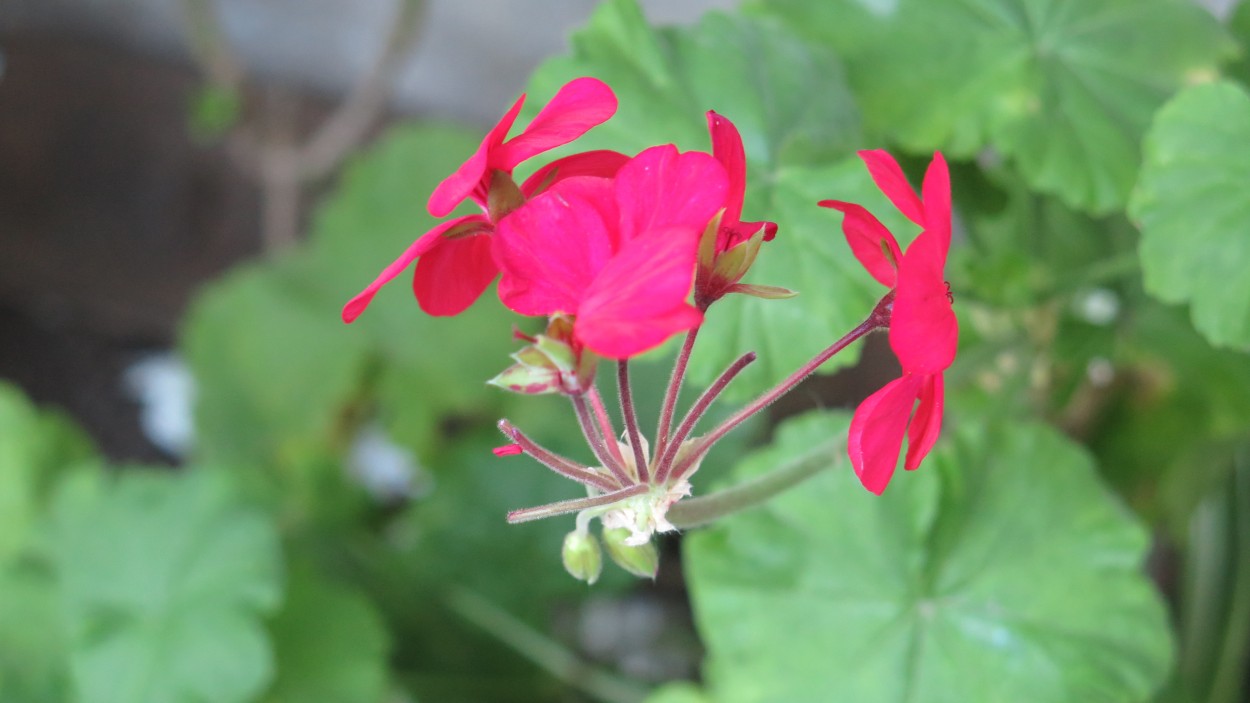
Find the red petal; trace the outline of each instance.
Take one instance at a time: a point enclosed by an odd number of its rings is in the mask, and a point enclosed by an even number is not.
[[[919,405],[908,429],[908,448],[904,466],[906,470],[915,470],[933,447],[939,435],[942,421],[944,402],[944,381],[941,373],[924,377],[919,394]]]
[[[712,145],[712,154],[723,166],[728,178],[728,188],[725,200],[725,213],[722,220],[722,225],[731,226],[739,222],[745,195],[746,179],[746,162],[744,148],[739,132],[730,120],[712,111],[708,111],[706,116]]]
[[[902,256],[899,246],[890,231],[866,209],[856,204],[833,200],[819,201],[820,206],[835,209],[843,213],[842,229],[852,252],[874,279],[889,288],[894,288],[897,278],[897,268]]]
[[[848,435],[848,454],[855,472],[866,489],[879,495],[885,490],[897,466],[903,439],[921,381],[914,375],[906,375],[891,382],[864,400],[855,411]]]
[[[568,143],[610,118],[617,110],[617,101],[611,89],[599,79],[583,77],[571,81],[564,85],[521,134],[505,143],[490,156],[490,167],[510,172],[516,165],[537,154]]]
[[[630,158],[624,154],[609,150],[596,150],[571,155],[552,162],[541,168],[524,181],[520,189],[523,195],[529,198],[545,190],[561,180],[572,177],[589,176],[612,178]]]
[[[501,300],[512,310],[525,315],[544,315],[559,312],[575,314],[588,288],[611,257],[616,247],[616,236],[611,227],[616,220],[612,180],[580,176],[562,181],[558,186],[539,195],[501,220],[494,238],[494,255],[503,274],[499,289]]]
[[[448,214],[467,198],[476,195],[475,201],[485,209],[485,193],[478,194],[474,192],[481,186],[483,190],[488,186],[489,170],[494,159],[493,152],[499,148],[517,118],[526,97],[522,95],[491,131],[487,133],[476,152],[451,175],[442,181],[431,194],[427,204],[429,212],[436,217],[442,217]]]
[[[513,443],[493,448],[492,453],[498,457],[503,457],[521,454],[523,450],[519,444]]]
[[[610,261],[587,291],[575,322],[575,334],[589,348],[606,357],[621,359],[638,354],[660,344],[673,334],[696,326],[703,320],[700,312],[686,302],[693,281],[699,231],[692,229],[655,230],[624,243],[619,253]]]
[[[482,293],[499,272],[491,256],[491,237],[485,233],[453,239],[445,239],[440,246],[421,257],[414,272],[413,289],[422,310],[431,315],[440,316],[456,315],[468,308]]]
[[[946,252],[932,232],[925,231],[920,234],[909,247],[901,262],[896,286],[889,333],[890,344],[906,373],[935,374],[945,370],[952,362],[956,353],[958,337],[958,324],[948,295],[942,269]]]
[[[620,207],[620,231],[623,241],[655,230],[672,228],[702,230],[724,203],[728,180],[723,167],[711,156],[702,152],[679,153],[672,144],[648,148],[623,166],[616,176],[617,203]]]
[[[951,224],[952,212],[949,170],[944,158],[940,152],[935,152],[934,157],[927,170],[923,185],[924,216],[923,228],[933,234],[937,240],[937,247],[940,251],[941,259],[940,268],[944,266],[951,239]]]
[[[877,186],[906,217],[922,227],[924,226],[924,206],[907,179],[897,161],[886,150],[866,150],[857,152],[867,166]]]
[[[416,259],[436,248],[444,241],[441,236],[444,232],[466,223],[479,222],[485,229],[490,227],[489,221],[483,217],[474,215],[454,219],[441,223],[420,237],[402,254],[382,271],[373,282],[344,306],[341,319],[348,323],[354,321],[367,307],[374,296],[382,286],[400,274]]]

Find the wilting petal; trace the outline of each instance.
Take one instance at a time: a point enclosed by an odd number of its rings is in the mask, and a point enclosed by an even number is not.
[[[382,271],[374,281],[344,306],[341,319],[348,323],[354,321],[367,307],[378,290],[385,284],[400,274],[415,260],[431,251],[445,241],[441,236],[450,230],[463,226],[479,225],[484,229],[490,228],[489,220],[481,216],[474,215],[454,219],[441,223],[420,237],[402,254]]]
[[[917,394],[921,385],[921,379],[913,375],[905,375],[883,387],[863,401],[855,411],[848,434],[848,454],[855,472],[866,489],[879,495],[884,491],[896,469],[903,439]]]
[[[918,225],[924,226],[924,218],[925,206],[916,194],[896,160],[886,150],[864,150],[857,153],[867,166],[877,186],[906,217]]]
[[[886,227],[866,209],[856,204],[833,200],[819,201],[820,206],[835,209],[843,213],[842,230],[854,255],[876,281],[890,288],[894,288],[897,278],[897,271],[902,255],[896,240]]]
[[[948,250],[950,245],[952,212],[950,179],[948,167],[941,152],[936,152],[927,170],[923,185],[924,217],[923,228],[935,237],[940,255],[939,269],[944,267]]]
[[[652,231],[673,228],[694,230],[700,233],[724,203],[728,186],[728,178],[722,165],[710,155],[702,152],[679,153],[672,144],[648,148],[621,168],[616,177],[617,201],[620,207],[620,234],[625,241]]]
[[[419,259],[413,276],[413,290],[422,311],[435,316],[450,316],[459,314],[473,304],[499,272],[491,253],[491,236],[485,233],[453,239],[445,239],[442,244]]]
[[[577,316],[574,333],[587,347],[604,356],[619,359],[628,358],[658,345],[674,334],[698,325],[702,319],[701,313],[686,302],[693,283],[698,234],[694,230],[668,229],[654,231],[626,242],[587,291]]]
[[[541,168],[524,181],[520,188],[525,197],[530,198],[550,187],[555,183],[567,178],[583,176],[591,176],[603,178],[612,178],[623,165],[629,161],[630,157],[619,152],[608,150],[596,150],[571,155],[552,162]]]
[[[617,109],[617,100],[611,89],[599,79],[583,77],[571,81],[564,85],[521,134],[506,142],[491,154],[490,167],[510,172],[517,165],[534,155],[571,142],[611,117]]]
[[[923,382],[918,394],[919,404],[908,428],[908,449],[904,464],[905,470],[913,470],[917,468],[932,448],[939,436],[942,420],[944,404],[944,382],[942,374],[923,376]]]
[[[436,217],[442,217],[448,214],[467,198],[475,196],[475,201],[485,209],[485,193],[475,193],[481,185],[483,190],[489,182],[489,170],[493,152],[502,143],[520,111],[526,96],[522,95],[491,131],[486,135],[476,152],[453,173],[441,182],[432,193],[427,204],[430,214]]]
[[[612,180],[587,177],[563,180],[558,186],[539,195],[501,220],[494,235],[494,257],[503,273],[499,288],[500,299],[512,310],[525,315],[544,315],[559,312],[576,313],[586,290],[613,254],[615,237],[609,225],[616,220]]]
[[[901,262],[889,330],[890,344],[906,373],[935,374],[945,370],[952,362],[956,353],[958,337],[958,325],[943,277],[944,249],[936,236],[927,231],[921,233],[909,247]]]

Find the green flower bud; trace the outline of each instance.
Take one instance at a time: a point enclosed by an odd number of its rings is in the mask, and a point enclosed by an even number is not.
[[[575,530],[567,535],[564,541],[562,551],[562,561],[567,572],[575,578],[594,585],[602,572],[602,553],[598,540],[591,534]]]
[[[640,545],[626,544],[632,534],[630,530],[625,528],[613,528],[603,530],[603,539],[610,557],[619,566],[635,576],[654,579],[658,570],[659,560],[658,552],[653,542],[648,541]]]

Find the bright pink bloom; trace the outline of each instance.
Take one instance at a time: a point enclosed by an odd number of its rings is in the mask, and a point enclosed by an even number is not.
[[[874,393],[857,408],[850,427],[848,450],[853,466],[865,487],[878,495],[885,489],[896,467],[904,433],[909,439],[904,469],[915,470],[937,440],[942,418],[944,398],[943,371],[952,363],[957,349],[958,327],[943,272],[951,237],[951,197],[948,167],[941,153],[936,153],[925,175],[921,196],[916,195],[896,161],[883,150],[859,152],[879,188],[906,217],[924,228],[903,254],[893,236],[869,211],[855,204],[829,200],[819,204],[844,212],[843,231],[855,256],[877,281],[893,289],[889,335],[891,345],[903,369],[903,376]]]
[[[680,153],[671,145],[649,148],[620,168],[614,179],[587,177],[565,179],[501,221],[494,242],[494,255],[503,273],[499,286],[501,300],[510,308],[524,315],[574,314],[573,341],[605,357],[624,359],[656,346],[675,333],[699,325],[703,315],[687,302],[693,280],[699,237],[716,212],[723,206],[729,182],[722,166],[710,155],[699,152]]]
[[[495,127],[486,136],[476,152],[433,191],[428,203],[429,212],[438,218],[448,214],[468,198],[480,207],[484,214],[463,216],[440,224],[422,236],[342,309],[344,322],[351,322],[367,307],[378,290],[418,259],[412,287],[422,310],[431,315],[456,315],[472,304],[499,273],[490,254],[490,239],[498,220],[526,199],[564,178],[589,175],[610,177],[628,158],[612,151],[594,151],[568,156],[541,168],[518,189],[511,180],[512,170],[523,161],[535,155],[570,142],[613,115],[617,102],[609,86],[594,78],[580,78],[566,83],[520,135],[505,141],[525,99],[523,94]]]

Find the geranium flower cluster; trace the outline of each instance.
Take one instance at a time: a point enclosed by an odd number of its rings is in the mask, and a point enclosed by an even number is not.
[[[508,420],[499,424],[509,443],[495,450],[499,457],[523,453],[586,487],[589,496],[511,512],[511,523],[577,512],[576,528],[564,542],[564,562],[571,574],[593,583],[602,566],[600,542],[589,532],[590,521],[599,517],[609,557],[633,573],[653,576],[658,562],[651,535],[675,529],[668,519],[669,507],[691,493],[689,479],[710,447],[728,432],[790,389],[840,350],[874,329],[887,328],[904,374],[868,398],[855,413],[847,443],[852,466],[868,490],[882,493],[894,472],[906,436],[905,469],[917,468],[936,440],[942,418],[943,372],[953,360],[958,330],[943,272],[950,236],[950,186],[945,162],[936,154],[918,197],[895,161],[883,151],[861,152],[874,180],[902,213],[924,229],[904,254],[892,234],[862,206],[834,200],[819,203],[843,212],[842,228],[852,251],[874,278],[890,289],[863,322],[769,391],[699,438],[692,435],[705,411],[755,354],[742,355],[696,400],[680,423],[674,423],[677,398],[700,325],[716,301],[730,293],[782,299],[794,294],[784,288],[741,282],[762,249],[779,231],[776,223],[741,219],[748,177],[742,139],[729,118],[707,112],[711,150],[682,152],[672,145],[656,145],[632,156],[612,151],[588,151],[550,161],[518,185],[512,173],[523,162],[573,141],[614,115],[618,103],[609,86],[586,76],[567,83],[518,135],[509,137],[524,101],[523,95],[487,135],[475,153],[432,192],[427,206],[434,217],[444,217],[466,200],[482,212],[446,220],[421,236],[342,310],[346,323],[360,315],[383,285],[413,266],[413,291],[422,310],[432,315],[455,315],[469,307],[497,278],[499,299],[514,312],[546,320],[542,333],[518,336],[525,345],[492,384],[523,394],[558,393],[568,397],[596,462],[579,463],[538,445]],[[633,407],[628,360],[684,332],[686,336],[667,389],[653,443],[643,436]],[[605,361],[615,361],[624,431],[619,434],[595,384],[596,370]]]

